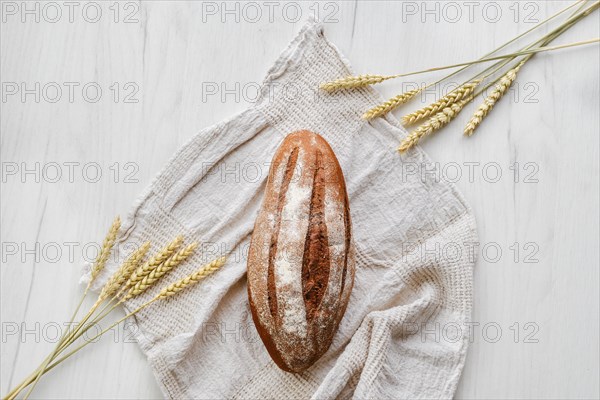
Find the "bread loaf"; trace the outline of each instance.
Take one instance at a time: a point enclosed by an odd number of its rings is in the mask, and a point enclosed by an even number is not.
[[[328,143],[320,135],[307,131],[300,131],[288,135],[275,153],[268,176],[263,203],[255,224],[248,257],[248,287],[249,303],[257,330],[272,359],[282,369],[289,372],[302,372],[317,361],[328,349],[347,306],[354,280],[355,260],[349,206],[343,174],[336,157]]]

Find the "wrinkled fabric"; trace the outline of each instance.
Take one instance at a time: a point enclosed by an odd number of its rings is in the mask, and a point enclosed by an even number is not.
[[[310,20],[276,62],[265,79],[260,100],[235,117],[201,131],[176,154],[134,206],[121,231],[119,246],[123,249],[151,240],[154,252],[179,234],[202,244],[196,254],[141,297],[125,303],[129,311],[154,296],[161,287],[180,278],[221,255],[229,256],[226,265],[202,282],[167,300],[156,302],[136,315],[132,330],[154,371],[166,399],[211,399],[304,398],[413,399],[452,398],[465,360],[472,301],[472,270],[474,262],[469,244],[477,240],[474,218],[467,204],[453,186],[414,172],[412,167],[431,162],[419,147],[401,155],[394,151],[406,132],[391,115],[368,122],[361,119],[362,112],[384,100],[371,88],[325,93],[317,89],[320,83],[352,74],[348,63],[333,45],[324,38],[322,25]],[[346,313],[330,348],[318,362],[302,374],[282,372],[269,357],[253,324],[247,298],[246,259],[254,223],[262,200],[270,159],[287,133],[306,129],[319,133],[330,143],[340,162],[347,183],[357,255],[355,284]],[[117,263],[108,264],[104,278],[117,267]]]

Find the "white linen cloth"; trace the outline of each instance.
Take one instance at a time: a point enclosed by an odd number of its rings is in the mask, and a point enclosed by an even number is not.
[[[133,331],[153,370],[167,399],[270,399],[297,398],[418,399],[451,398],[459,380],[469,340],[468,330],[472,301],[472,244],[477,240],[473,213],[453,186],[433,179],[431,174],[407,173],[430,159],[418,147],[401,156],[394,150],[406,132],[391,115],[368,122],[361,119],[362,112],[384,100],[371,88],[326,94],[317,90],[319,83],[351,74],[349,64],[324,36],[322,25],[310,20],[268,72],[260,100],[241,114],[201,131],[174,156],[124,221],[118,244],[122,249],[150,240],[155,251],[181,233],[202,245],[192,260],[177,268],[141,298],[125,304],[130,311],[152,296],[162,287],[221,255],[228,255],[226,266],[199,284],[167,300],[156,302],[136,315]],[[272,362],[253,325],[247,298],[246,277],[246,257],[255,218],[262,200],[270,159],[286,134],[303,128],[319,133],[329,142],[340,161],[347,183],[357,254],[356,279],[348,308],[328,352],[306,372],[298,374],[285,373]],[[116,263],[109,263],[104,278],[116,268]]]

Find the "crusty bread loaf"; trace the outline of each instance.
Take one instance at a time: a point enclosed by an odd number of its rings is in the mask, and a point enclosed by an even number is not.
[[[248,290],[250,307],[256,328],[272,359],[281,369],[291,372],[304,371],[317,361],[328,349],[347,306],[354,279],[355,265],[349,206],[343,174],[336,157],[328,143],[320,135],[307,131],[300,131],[288,135],[276,152],[271,165],[262,206],[256,221],[248,257]]]

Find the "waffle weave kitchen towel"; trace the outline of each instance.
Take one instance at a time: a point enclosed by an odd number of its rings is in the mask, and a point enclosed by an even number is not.
[[[394,149],[407,132],[390,116],[366,122],[360,114],[383,100],[371,87],[329,94],[318,91],[319,83],[352,74],[348,62],[324,36],[322,24],[309,20],[267,74],[259,101],[235,117],[199,132],[191,141],[181,148],[138,201],[124,222],[118,243],[121,249],[150,240],[157,249],[181,233],[202,244],[199,252],[163,280],[172,282],[220,255],[229,256],[226,265],[196,286],[164,301],[157,302],[138,313],[131,327],[157,378],[167,399],[273,399],[292,398],[423,399],[452,398],[462,370],[469,341],[467,325],[471,315],[473,258],[470,250],[477,237],[472,212],[454,187],[427,174],[407,173],[431,161],[418,147],[400,156]],[[246,259],[254,223],[262,199],[270,160],[286,134],[304,129],[319,133],[330,143],[338,158],[346,178],[357,253],[355,284],[346,313],[330,347],[323,357],[303,374],[290,374],[279,369],[270,358],[253,324],[247,298]],[[161,284],[125,305],[130,310],[155,295]],[[107,266],[106,277],[116,268],[116,262]]]

